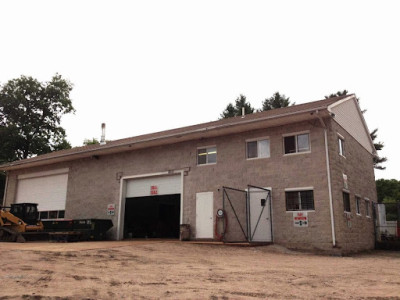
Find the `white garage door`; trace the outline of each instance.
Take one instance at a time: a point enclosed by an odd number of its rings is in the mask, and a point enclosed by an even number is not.
[[[46,211],[65,210],[66,197],[67,191],[68,173],[65,173],[65,169],[57,171],[29,174],[18,177],[18,181],[16,203],[22,203],[26,202],[31,203],[38,203],[38,211]]]
[[[181,174],[176,175],[153,177],[149,177],[129,180],[127,181],[126,198],[140,197],[156,195],[181,194]]]

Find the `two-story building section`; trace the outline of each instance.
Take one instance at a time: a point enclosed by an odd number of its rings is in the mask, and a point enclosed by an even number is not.
[[[0,169],[7,172],[6,190],[3,204],[30,202],[38,203],[41,219],[72,218],[111,218],[114,224],[109,237],[116,240],[134,237],[179,237],[179,227],[183,224],[190,225],[190,238],[232,241],[271,242],[292,248],[344,253],[374,248],[373,203],[377,200],[373,164],[375,151],[368,129],[354,95],[333,98],[232,118],[93,145],[55,152],[3,165]]]

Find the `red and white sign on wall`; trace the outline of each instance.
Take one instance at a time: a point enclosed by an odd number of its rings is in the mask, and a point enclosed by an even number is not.
[[[116,215],[115,214],[115,204],[108,204],[107,207],[107,215],[112,216]]]
[[[152,195],[157,195],[158,193],[158,186],[151,186],[150,193]]]
[[[308,216],[307,212],[294,212],[293,215],[294,226],[297,227],[308,227]]]

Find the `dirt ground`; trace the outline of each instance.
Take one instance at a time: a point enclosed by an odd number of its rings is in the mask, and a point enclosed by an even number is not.
[[[160,298],[183,299],[317,299],[400,299],[400,252],[383,252],[379,251],[347,257],[321,256],[290,251],[280,246],[242,247],[202,244],[174,241],[123,241],[119,242],[43,243],[0,243],[0,299],[153,299]]]

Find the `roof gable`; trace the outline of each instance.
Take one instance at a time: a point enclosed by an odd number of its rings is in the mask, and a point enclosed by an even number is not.
[[[375,149],[372,141],[370,135],[369,131],[355,96],[354,95],[334,103],[329,106],[328,110],[334,114],[334,120],[342,127],[364,147],[371,154],[375,153]]]

